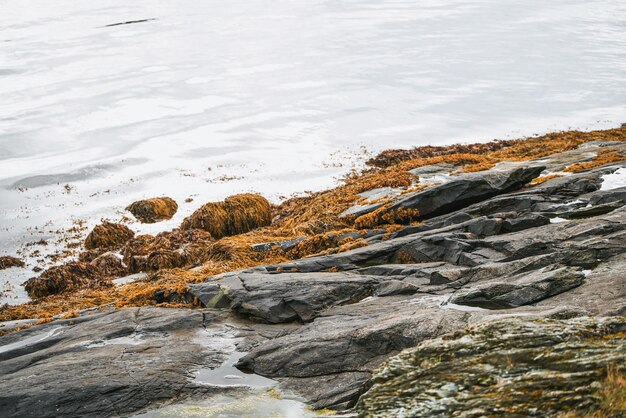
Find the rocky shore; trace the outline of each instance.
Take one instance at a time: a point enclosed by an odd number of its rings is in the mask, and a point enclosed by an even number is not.
[[[112,227],[113,236],[92,231],[80,259],[29,281],[34,302],[0,310],[0,375],[0,415],[9,417],[96,416],[166,416],[174,413],[219,416],[267,412],[268,416],[281,415],[280,408],[302,406],[301,415],[322,411],[328,415],[469,417],[500,416],[622,417],[626,412],[626,128],[608,131],[554,134],[542,138],[477,145],[463,149],[451,147],[383,153],[371,163],[376,166],[336,189],[272,207],[258,195],[243,195],[204,205],[177,230],[153,236],[136,236],[123,225]],[[151,223],[161,218],[142,209],[141,216]],[[240,409],[252,397],[251,411]],[[226,375],[215,372],[230,367]]]

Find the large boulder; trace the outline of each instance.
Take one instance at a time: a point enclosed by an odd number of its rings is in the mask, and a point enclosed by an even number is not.
[[[355,302],[372,294],[379,280],[367,276],[351,273],[329,273],[308,274],[290,273],[275,275],[254,273],[236,274],[216,282],[205,283],[191,286],[191,293],[196,296],[209,308],[225,298],[233,310],[242,315],[271,323],[278,323],[294,321],[309,322],[320,312],[332,306]]]
[[[227,197],[224,202],[211,202],[204,205],[198,209],[190,216],[185,218],[181,226],[182,230],[195,229],[201,229],[209,232],[213,237],[217,239],[228,236],[244,233],[256,228],[270,225],[271,221],[271,207],[268,201],[264,197],[254,194],[241,194]]]
[[[463,174],[456,179],[449,180],[440,185],[427,188],[423,190],[404,194],[388,203],[375,203],[368,205],[358,205],[343,212],[344,216],[357,216],[368,217],[375,216],[379,218],[379,224],[387,217],[410,211],[421,219],[426,219],[458,210],[501,194],[518,189],[540,175],[545,168],[544,166],[533,166],[529,167],[522,167],[507,171],[500,171],[492,170],[486,173]],[[369,223],[377,224],[376,220],[367,219]]]
[[[153,223],[172,218],[178,209],[177,203],[172,199],[168,197],[161,197],[157,198],[154,198],[137,201],[128,206],[126,210],[130,211],[141,223]]]
[[[532,167],[522,167],[506,172],[493,172],[467,175],[458,180],[453,180],[436,187],[428,188],[420,192],[409,194],[395,202],[389,207],[389,211],[395,211],[401,209],[413,209],[418,210],[421,218],[428,218],[443,214],[463,208],[471,204],[520,188],[541,174],[545,167],[540,165]]]
[[[282,378],[284,389],[292,390],[308,398],[316,408],[345,409],[351,407],[365,388],[368,376],[385,358],[424,340],[465,327],[470,316],[462,311],[439,309],[439,303],[427,297],[396,296],[365,300],[360,303],[334,307],[293,332],[278,337],[250,349],[248,354],[240,360],[237,367],[273,378]]]

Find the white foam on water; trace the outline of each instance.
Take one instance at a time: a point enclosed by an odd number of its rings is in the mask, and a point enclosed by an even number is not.
[[[622,187],[626,187],[626,168],[618,168],[614,173],[603,175],[602,178],[603,181],[601,185],[600,190],[610,190]]]
[[[559,223],[568,222],[569,220],[564,218],[558,217],[553,217],[555,218],[550,218],[550,223],[555,224]]]
[[[195,382],[198,383],[211,386],[235,386],[258,387],[269,387],[275,385],[277,382],[259,375],[251,373],[243,373],[234,366],[238,360],[245,356],[245,352],[233,352],[225,362],[219,367],[214,369],[202,368],[196,372]]]

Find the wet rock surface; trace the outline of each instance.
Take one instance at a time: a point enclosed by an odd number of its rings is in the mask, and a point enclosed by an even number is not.
[[[425,221],[390,231],[382,229],[358,233],[368,246],[210,277],[175,297],[199,302],[205,310],[126,309],[63,322],[63,332],[21,348],[34,335],[51,331],[56,322],[0,338],[0,368],[3,388],[0,401],[14,417],[33,408],[42,416],[58,407],[66,415],[87,415],[97,410],[110,415],[124,415],[177,399],[231,389],[213,386],[198,386],[190,374],[196,364],[215,369],[229,356],[222,347],[198,343],[190,335],[205,330],[215,331],[215,342],[227,336],[242,354],[236,367],[277,381],[282,389],[300,396],[316,408],[352,409],[366,416],[483,416],[496,415],[541,416],[536,405],[545,401],[547,412],[572,409],[591,410],[600,403],[596,390],[614,363],[623,365],[626,301],[626,189],[605,187],[604,178],[624,166],[617,164],[551,179],[538,185],[527,185],[530,180],[558,167],[565,167],[586,150],[531,163],[515,163],[483,173],[477,173],[397,199],[396,204],[419,209]],[[203,258],[202,251],[211,251],[211,239],[265,223],[234,218],[209,232],[214,212],[203,210],[180,229],[160,236],[138,236],[125,243],[121,252],[130,272],[173,265],[189,265],[186,257]],[[61,384],[57,377],[67,366],[70,354],[83,373]],[[264,251],[281,245],[277,242],[253,250]],[[105,343],[114,338],[128,338],[123,344]],[[85,407],[84,396],[99,400]],[[107,376],[107,389],[102,390],[101,376]],[[290,249],[307,241],[285,243]],[[171,295],[162,295],[162,301],[174,301]]]
[[[19,334],[0,337],[0,409],[4,417],[43,417],[114,416],[125,415],[156,403],[169,403],[178,399],[187,399],[216,392],[217,388],[193,382],[193,372],[200,367],[217,368],[230,354],[232,347],[217,343],[219,326],[215,332],[207,331],[216,317],[207,312],[158,308],[131,308],[51,323],[24,331]],[[228,392],[229,388],[219,388],[220,393]]]

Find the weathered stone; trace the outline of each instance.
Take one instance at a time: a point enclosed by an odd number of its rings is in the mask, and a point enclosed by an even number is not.
[[[469,205],[503,193],[517,189],[526,184],[539,175],[545,168],[544,166],[520,168],[507,172],[496,172],[466,176],[459,180],[454,180],[439,186],[428,188],[423,191],[405,196],[389,207],[390,212],[402,208],[418,209],[421,218],[427,218],[461,209]]]
[[[388,356],[429,338],[466,326],[470,315],[461,311],[439,309],[439,302],[426,299],[421,303],[410,303],[411,297],[396,297],[378,298],[360,303],[336,307],[326,311],[312,322],[288,334],[268,341],[255,348],[238,363],[238,367],[269,377],[286,378],[285,384],[288,388],[293,377],[297,383],[300,379],[320,377],[345,373],[369,373]],[[350,385],[339,388],[319,379],[315,397],[317,407],[344,408],[349,407],[356,401],[359,391]],[[307,392],[305,388],[301,393],[305,397]]]
[[[477,306],[487,308],[511,308],[531,304],[566,291],[582,284],[585,278],[581,268],[574,268],[558,266],[554,266],[508,278],[503,278],[475,286],[462,291],[452,298],[452,302],[461,305]]]
[[[580,411],[584,413],[606,407],[607,417],[613,407],[603,402],[601,386],[607,375],[607,365],[614,365],[622,373],[626,372],[626,339],[622,336],[626,326],[625,318],[598,320],[583,317],[564,321],[554,320],[532,321],[522,317],[486,322],[462,331],[424,342],[390,359],[378,369],[372,380],[374,385],[359,401],[357,409],[361,416],[448,417],[517,416],[536,417],[555,416],[562,411]]]
[[[253,273],[233,275],[217,283],[223,293],[231,302],[231,309],[242,315],[252,317],[271,323],[279,323],[293,321],[307,322],[312,320],[317,314],[323,310],[336,305],[355,302],[372,294],[374,287],[380,282],[368,276],[346,273],[320,273],[313,275],[294,273],[288,273],[277,275],[272,275]],[[192,286],[190,291],[195,296],[207,300],[206,294],[211,295],[216,283],[207,283],[209,289],[205,289],[203,284]]]
[[[539,214],[529,213],[525,215],[507,218],[503,221],[502,228],[504,232],[515,232],[523,230],[537,227],[549,224],[550,222],[549,218],[548,218]]]
[[[218,367],[234,348],[210,343],[216,337],[205,327],[211,323],[211,315],[199,311],[148,307],[121,310],[60,321],[32,328],[17,334],[0,337],[0,410],[3,417],[81,417],[126,415],[151,405],[218,392],[226,393],[229,388],[216,388],[196,383],[188,376],[201,365],[205,367]]]
[[[201,352],[213,357],[188,335],[197,326],[212,333],[203,342],[218,345],[214,352],[222,360],[224,353],[219,344],[232,344],[248,354],[238,363],[241,368],[278,380],[282,388],[297,393],[317,408],[349,409],[373,382],[377,384],[362,400],[360,412],[374,416],[411,415],[416,404],[419,416],[525,416],[537,414],[523,390],[545,394],[550,409],[562,410],[556,395],[573,401],[572,393],[582,393],[576,405],[593,406],[588,395],[602,374],[592,375],[622,360],[623,334],[603,332],[597,322],[584,316],[626,314],[626,213],[624,189],[600,190],[604,175],[616,171],[618,164],[549,180],[543,184],[522,186],[537,172],[524,166],[540,164],[555,172],[574,162],[592,159],[601,145],[531,162],[510,162],[485,172],[441,178],[445,184],[395,198],[427,208],[424,222],[388,232],[384,228],[346,233],[327,232],[331,239],[366,239],[369,245],[339,253],[331,253],[209,277],[206,282],[176,292],[160,289],[153,294],[155,303],[200,303],[212,310],[169,311],[155,309],[148,320],[124,317],[126,310],[89,320],[79,317],[58,342],[55,334],[33,345],[28,340],[62,321],[0,338],[0,393],[0,410],[11,416],[28,416],[30,409],[45,416],[36,405],[61,404],[59,415],[81,416],[84,395],[89,400],[85,414],[126,415],[159,402],[207,393],[208,387],[199,390],[187,364],[207,364]],[[190,227],[154,236],[140,236],[128,241],[121,250],[130,271],[188,266],[230,257],[228,244],[214,243],[210,232]],[[402,350],[422,343],[431,350],[417,369],[394,369],[398,380],[388,385],[379,377],[369,380],[376,367]],[[64,381],[47,376],[64,368],[70,357],[77,359],[67,378],[71,379],[67,395]],[[290,248],[292,241],[262,243],[252,248],[261,251]],[[159,338],[146,331],[154,321],[169,321],[170,315],[180,318],[158,331]],[[479,326],[466,335],[468,325],[514,316],[506,325]],[[95,358],[68,343],[80,341],[87,332]],[[440,173],[433,168],[421,170],[422,179],[434,180]],[[8,345],[13,369],[6,368],[2,350]],[[92,377],[97,373],[112,382],[99,388]],[[35,380],[29,388],[25,374],[12,374],[21,367]],[[572,213],[568,220],[551,224],[549,218]],[[325,233],[328,225],[321,221],[309,229]],[[572,353],[572,365],[563,365],[561,353]],[[98,248],[88,253],[90,261],[105,251]],[[555,374],[549,363],[565,369],[568,374]],[[504,399],[503,403],[486,401],[492,393]],[[189,328],[181,316],[188,314],[194,325]],[[597,349],[596,336],[608,345]],[[300,247],[316,244],[310,236]],[[432,343],[427,340],[457,331]],[[512,375],[505,373],[511,356]],[[530,370],[549,377],[547,383]],[[8,388],[17,380],[15,396]],[[85,392],[76,392],[85,381]],[[217,315],[228,324],[213,320]]]

